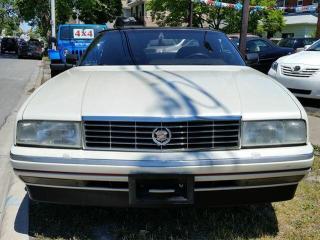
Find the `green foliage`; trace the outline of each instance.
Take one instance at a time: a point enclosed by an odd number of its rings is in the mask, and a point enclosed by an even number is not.
[[[76,18],[77,13],[80,20],[86,23],[100,23],[102,24],[114,20],[116,16],[121,15],[122,11],[122,5],[121,0],[56,0],[56,16],[57,24],[60,24],[68,22],[68,20]],[[43,37],[49,36],[50,30],[50,21],[51,17],[50,12],[50,2],[47,0],[15,0],[15,3],[22,19],[30,23],[31,26],[37,26],[38,30]]]
[[[8,35],[13,35],[19,31],[19,20],[17,15],[16,14],[16,10],[14,7],[14,0],[0,0],[0,35],[3,29],[6,33]]]
[[[216,29],[225,31],[227,33],[235,33],[240,32],[242,12],[234,9],[224,8],[218,8],[198,3],[194,3],[193,24],[196,27],[200,27],[207,26]],[[188,7],[191,0],[150,0],[146,8],[151,12],[151,17],[161,26],[182,26],[187,25],[189,16]],[[269,9],[264,11],[251,12],[249,21],[248,32],[253,33],[261,33],[261,31],[267,32],[269,36],[280,30],[284,27],[284,23],[282,11]],[[276,6],[276,0],[251,0],[250,4],[271,7]],[[239,2],[232,0],[225,0],[222,2],[233,3]]]
[[[106,23],[106,22],[115,20],[116,16],[120,16],[122,13],[122,2],[119,0],[75,0],[75,8],[79,10],[79,19],[85,22],[86,23],[96,23],[101,24]]]

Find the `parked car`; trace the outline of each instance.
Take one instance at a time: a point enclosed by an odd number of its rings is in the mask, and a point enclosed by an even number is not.
[[[84,55],[78,67],[72,68],[53,78],[32,94],[17,114],[15,143],[11,150],[11,161],[14,171],[26,184],[30,198],[35,201],[69,204],[130,207],[187,206],[191,205],[206,206],[282,201],[293,198],[299,181],[309,172],[313,162],[313,149],[308,136],[308,119],[304,109],[293,95],[271,78],[246,66],[237,49],[223,33],[206,29],[194,29],[143,28],[139,29],[115,29],[105,31],[99,34]],[[174,39],[179,42],[185,39],[198,45],[182,47],[176,51],[145,51],[155,40],[169,42]],[[252,60],[256,54],[246,56]]]
[[[7,52],[15,52],[17,55],[18,47],[18,43],[16,38],[6,37],[4,37],[1,42],[1,54],[3,54]]]
[[[123,28],[127,27],[129,28],[140,27],[140,28],[144,26],[144,22],[133,17],[127,17],[119,16],[121,17],[117,17],[114,24],[114,28]]]
[[[267,74],[273,62],[277,60],[279,58],[283,56],[289,55],[295,52],[294,49],[290,48],[286,48],[280,47],[275,44],[271,41],[267,39],[258,37],[248,37],[247,39],[247,43],[246,47],[247,53],[258,53],[259,55],[259,62],[251,65],[251,67],[252,67],[262,72]],[[239,46],[239,39],[232,39],[233,42],[238,46]]]
[[[65,67],[66,61],[66,57],[68,54],[72,54],[74,58],[78,61],[81,57],[87,48],[100,31],[106,30],[106,25],[88,24],[64,24],[59,26],[57,35],[57,39],[51,39],[51,41],[55,43],[57,49],[49,49],[48,54],[51,61],[50,69],[52,78],[62,72]]]
[[[268,40],[272,41],[274,44],[278,44],[283,38],[279,38],[273,37]]]
[[[35,39],[31,39],[28,41],[23,41],[19,44],[18,51],[18,58],[31,58],[42,59],[43,52],[43,48],[41,43],[39,40]]]
[[[306,50],[292,55],[281,58],[273,64],[269,72],[269,75],[274,78],[281,83],[286,87],[293,93],[298,97],[320,99],[320,40],[319,40]]]
[[[318,40],[315,38],[285,38],[287,39],[283,39],[277,44],[281,47],[285,47],[292,48],[296,50],[296,52],[299,52],[304,50],[305,46],[311,45]]]

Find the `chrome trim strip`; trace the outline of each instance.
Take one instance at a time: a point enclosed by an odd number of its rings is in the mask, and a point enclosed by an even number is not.
[[[14,169],[15,174],[22,177],[30,177],[47,178],[58,179],[73,180],[77,180],[82,181],[80,180],[93,181],[98,181],[105,182],[103,181],[114,182],[125,182],[125,183],[129,181],[129,177],[127,176],[122,176],[102,175],[98,175],[86,174],[68,172],[60,173],[51,172],[53,173],[46,172],[34,171],[30,171],[18,170]]]
[[[311,170],[311,169],[307,170],[295,170],[289,171],[287,172],[283,171],[268,173],[255,173],[247,174],[249,173],[244,174],[226,175],[228,174],[222,175],[215,175],[199,176],[195,176],[195,182],[210,182],[230,180],[247,180],[251,179],[272,178],[282,177],[295,176],[305,176],[312,171]]]
[[[62,173],[33,171],[29,171],[17,170],[15,169],[14,171],[16,175],[23,177],[30,177],[47,178],[58,179],[75,180],[98,181],[121,182],[129,182],[129,175],[123,176],[99,175],[75,173],[70,173],[66,172]],[[300,170],[284,171],[264,173],[242,173],[230,175],[231,174],[211,175],[203,175],[205,176],[197,175],[194,176],[194,182],[210,182],[230,180],[247,180],[251,179],[272,178],[294,176],[300,176],[302,177],[306,175],[311,172],[311,168],[307,170]]]
[[[126,117],[110,116],[82,116],[82,121],[117,121],[142,122],[169,122],[185,121],[212,120],[241,120],[241,116],[208,116],[200,117],[202,116],[182,117],[138,117],[130,116]]]
[[[50,157],[38,157],[17,155],[10,153],[10,156],[13,161],[21,161],[33,163],[49,163],[56,164],[75,165],[79,165],[83,164],[87,165],[91,165],[125,167],[125,166],[130,167],[177,167],[200,166],[213,166],[232,165],[268,163],[280,162],[301,161],[313,159],[314,156],[313,153],[290,156],[276,157],[264,157],[255,159],[239,158],[233,158],[217,160],[196,160],[192,161],[180,160],[136,160],[123,160],[101,159],[87,159],[77,158],[69,159]],[[197,155],[197,153],[193,153]]]
[[[62,186],[50,185],[34,184],[30,184],[28,183],[25,185],[29,186],[33,186],[49,188],[69,189],[84,190],[89,190],[104,191],[121,192],[129,192],[129,189],[113,188],[107,188],[89,187],[80,187]]]
[[[230,187],[225,187],[207,188],[202,188],[194,189],[195,192],[203,192],[212,191],[229,190],[235,190],[248,189],[265,188],[274,187],[287,186],[296,185],[300,182],[296,182],[292,183],[276,184],[267,185],[249,186]]]
[[[297,182],[293,182],[295,183],[274,184],[270,185],[247,186],[231,187],[226,187],[206,188],[202,188],[194,189],[194,192],[205,192],[212,191],[231,190],[254,189],[259,188],[281,187],[282,186],[290,186],[300,184]],[[101,191],[120,192],[129,192],[129,189],[113,188],[107,188],[87,187],[81,187],[61,186],[50,185],[34,184],[27,184],[27,186],[34,186],[48,188],[68,189],[81,190]]]

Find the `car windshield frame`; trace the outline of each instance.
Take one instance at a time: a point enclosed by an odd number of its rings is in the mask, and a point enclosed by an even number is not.
[[[238,49],[234,45],[225,34],[217,31],[213,31],[209,29],[188,29],[162,28],[154,29],[143,28],[139,29],[129,29],[123,30],[115,29],[102,32],[91,44],[81,59],[79,66],[122,65],[153,65],[216,65],[239,66],[245,66],[246,64]],[[122,54],[128,59],[119,64],[105,63],[102,58],[103,53],[98,53],[95,55],[92,53],[100,47],[102,52],[107,43],[102,42],[113,34],[118,34],[119,38],[117,42],[123,46]],[[187,57],[181,57],[183,50],[186,52],[191,51],[194,61]],[[148,60],[143,61],[139,54],[144,54]],[[90,54],[93,59],[97,54],[97,61],[90,61]],[[113,52],[112,55],[120,55],[117,53]],[[195,51],[200,51],[192,53],[191,48]],[[159,44],[154,44],[159,40]],[[113,48],[109,51],[115,51]]]
[[[307,51],[320,51],[320,40],[319,40],[316,42],[307,49]]]

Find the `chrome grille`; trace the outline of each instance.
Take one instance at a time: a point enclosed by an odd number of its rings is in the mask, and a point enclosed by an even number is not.
[[[156,151],[176,151],[180,151],[214,149],[218,150],[223,149],[234,149],[240,147],[240,120],[216,120],[212,121],[194,121],[172,122],[140,122],[106,121],[83,121],[84,141],[84,147],[87,149],[106,150],[147,151],[145,150]],[[153,134],[155,129],[168,129],[171,133],[171,139],[166,145],[162,146],[157,145],[153,139]]]
[[[302,69],[299,71],[294,71],[293,67],[286,66],[282,66],[281,68],[282,70],[282,74],[286,76],[295,77],[299,77],[308,78],[312,76],[320,70],[319,68],[306,68]]]
[[[78,58],[79,60],[82,56],[84,52],[84,50],[80,50],[82,49],[78,50],[72,50],[72,54],[74,54],[78,56]]]

